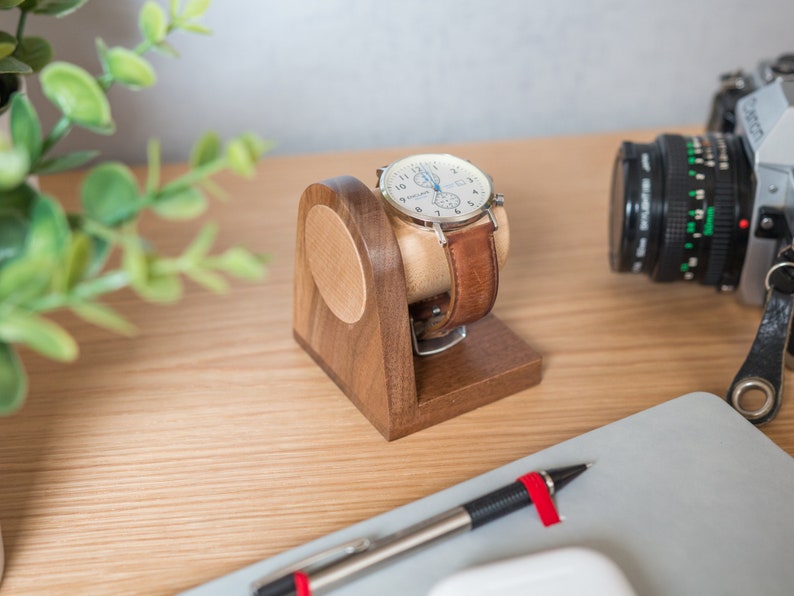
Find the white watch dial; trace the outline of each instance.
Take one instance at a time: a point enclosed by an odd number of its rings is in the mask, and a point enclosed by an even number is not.
[[[489,204],[493,194],[491,181],[485,173],[467,161],[448,154],[421,154],[410,156],[394,162],[384,172],[380,181],[380,189],[384,197],[393,208],[415,220],[431,223],[448,223],[465,222],[482,213]]]

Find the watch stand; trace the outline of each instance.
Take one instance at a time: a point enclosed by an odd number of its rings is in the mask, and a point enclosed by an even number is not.
[[[537,384],[541,376],[541,357],[492,314],[468,326],[467,339],[442,353],[423,357],[414,356],[409,321],[405,272],[400,247],[385,208],[370,188],[354,177],[341,176],[308,186],[300,200],[297,227],[293,330],[296,341],[312,357],[387,440],[397,439]]]

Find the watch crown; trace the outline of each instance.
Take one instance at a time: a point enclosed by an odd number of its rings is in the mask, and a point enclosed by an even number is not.
[[[504,195],[499,193],[495,193],[493,201],[496,206],[503,206],[504,204]]]

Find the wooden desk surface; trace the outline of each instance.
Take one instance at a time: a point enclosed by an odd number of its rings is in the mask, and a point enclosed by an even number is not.
[[[313,182],[348,173],[374,185],[374,168],[408,153],[403,149],[265,159],[256,181],[222,180],[234,200],[214,207],[210,216],[222,223],[220,247],[240,242],[273,255],[269,279],[264,284],[236,284],[228,296],[213,296],[191,285],[180,305],[165,307],[143,304],[126,292],[111,301],[140,328],[140,336],[126,340],[66,316],[59,318],[80,339],[82,352],[77,364],[61,365],[24,353],[32,383],[28,402],[17,415],[0,420],[0,520],[7,556],[3,593],[167,594],[186,589],[322,535],[429,494],[526,455],[695,389],[723,394],[748,351],[761,311],[705,287],[686,284],[658,285],[641,276],[612,274],[607,263],[607,200],[613,158],[621,139],[650,140],[655,132],[630,133],[423,148],[448,151],[470,159],[491,173],[506,198],[512,233],[511,253],[503,273],[495,313],[545,357],[542,384],[394,443],[387,443],[293,340],[291,326],[293,259],[297,203],[304,188]],[[794,455],[794,395],[788,395],[779,416],[763,430],[786,451]],[[164,251],[177,252],[198,227],[152,222],[147,231]],[[44,190],[73,196],[80,176],[64,175],[44,180]]]

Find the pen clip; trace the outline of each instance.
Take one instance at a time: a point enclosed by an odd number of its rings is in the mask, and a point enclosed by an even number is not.
[[[371,540],[367,538],[357,538],[309,556],[295,563],[271,573],[253,582],[250,587],[251,592],[255,593],[261,588],[279,579],[299,571],[308,572],[314,567],[321,567],[367,550],[371,545]]]

